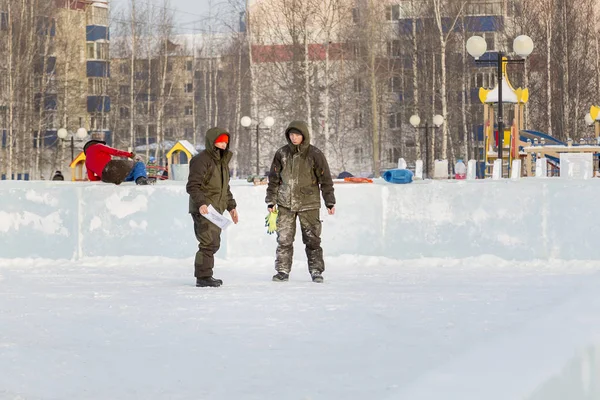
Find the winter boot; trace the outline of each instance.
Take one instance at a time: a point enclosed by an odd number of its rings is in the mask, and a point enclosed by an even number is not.
[[[289,274],[284,272],[278,272],[277,274],[273,276],[272,280],[276,282],[284,282],[289,280]]]
[[[316,283],[322,283],[324,280],[322,275],[320,271],[312,271],[311,274],[312,281]]]
[[[138,185],[148,185],[149,183],[147,178],[142,176],[140,177],[138,177],[135,182]]]
[[[196,287],[218,287],[222,285],[223,281],[219,279],[216,279],[212,277],[207,277],[203,278],[197,278],[196,283]]]

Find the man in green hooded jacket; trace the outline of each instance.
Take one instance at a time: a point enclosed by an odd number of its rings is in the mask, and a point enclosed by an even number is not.
[[[233,155],[229,149],[229,134],[222,128],[212,128],[206,132],[205,150],[194,156],[190,162],[188,182],[186,186],[186,190],[190,197],[189,202],[189,212],[193,218],[195,235],[199,243],[199,247],[195,259],[195,274],[197,287],[218,287],[222,285],[222,280],[213,278],[214,254],[220,249],[220,239],[221,229],[203,216],[208,214],[208,206],[212,205],[220,214],[227,210],[236,225],[238,221],[237,205],[230,190],[230,178],[228,165]]]
[[[293,259],[293,246],[296,230],[296,218],[300,221],[303,242],[306,248],[309,272],[313,281],[319,283],[323,282],[322,274],[325,269],[321,244],[320,193],[331,216],[335,213],[335,201],[333,183],[328,164],[324,155],[319,149],[310,144],[310,134],[306,123],[294,120],[285,131],[286,145],[276,152],[270,169],[266,200],[269,213],[278,205],[277,227],[277,245],[275,267],[277,274],[273,276],[273,281],[288,281]]]

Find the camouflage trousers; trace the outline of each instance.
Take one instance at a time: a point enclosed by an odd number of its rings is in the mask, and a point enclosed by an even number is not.
[[[193,213],[191,214],[194,224],[194,231],[199,244],[194,263],[195,269],[195,278],[204,278],[213,276],[214,260],[214,254],[220,249],[220,239],[221,229],[198,213]]]
[[[289,273],[291,269],[293,257],[293,247],[296,231],[296,219],[299,218],[302,233],[302,237],[308,261],[308,268],[310,272],[316,271],[323,272],[325,267],[324,265],[323,252],[321,245],[321,232],[322,226],[318,209],[298,212],[294,212],[287,208],[279,206],[279,211],[277,219],[277,238],[278,246],[276,252],[275,269],[279,272],[284,272]]]

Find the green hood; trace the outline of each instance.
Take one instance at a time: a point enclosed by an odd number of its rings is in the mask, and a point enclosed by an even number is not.
[[[285,132],[285,136],[286,140],[294,152],[295,151],[305,152],[310,145],[310,133],[308,127],[306,123],[302,121],[292,121],[288,126]],[[291,129],[295,129],[299,131],[303,134],[304,139],[302,143],[298,146],[293,145],[289,137],[289,132]]]
[[[217,127],[209,129],[206,133],[205,146],[206,151],[214,158],[218,160],[221,158],[220,153],[216,150],[215,146],[215,142],[218,137],[222,134],[226,134],[230,136],[228,132],[224,129]],[[227,152],[229,149],[229,142],[225,151]]]

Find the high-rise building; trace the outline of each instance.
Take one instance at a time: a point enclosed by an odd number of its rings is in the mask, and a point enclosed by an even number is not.
[[[58,124],[70,131],[82,127],[86,128],[92,137],[111,142],[111,134],[108,123],[108,114],[110,110],[110,99],[108,91],[110,76],[110,67],[109,52],[110,36],[108,20],[109,10],[108,0],[61,0],[56,4],[63,9],[58,12],[56,41],[62,45],[57,47],[57,79],[61,82],[61,73],[64,75],[60,86],[66,89],[59,96],[58,106],[63,120]],[[69,103],[74,103],[72,108]]]

